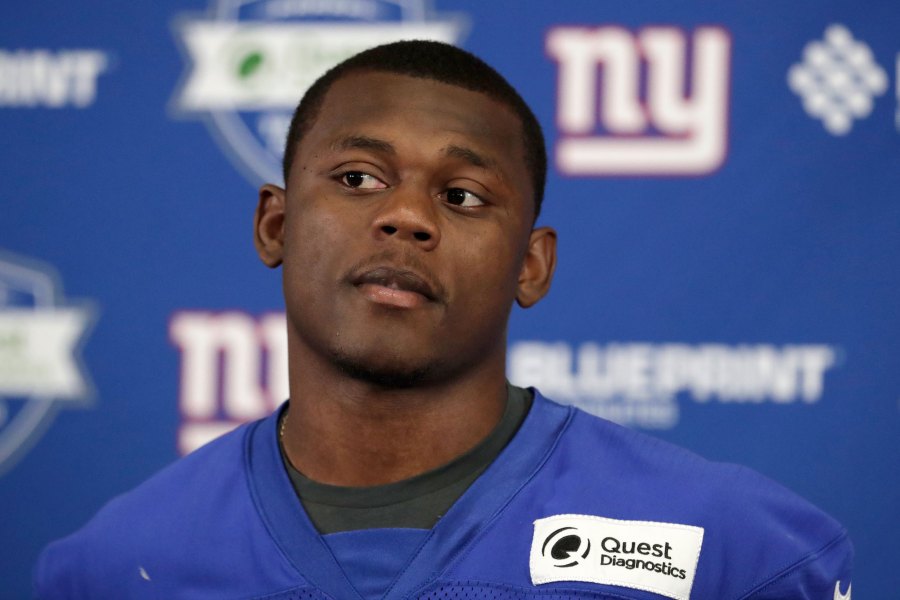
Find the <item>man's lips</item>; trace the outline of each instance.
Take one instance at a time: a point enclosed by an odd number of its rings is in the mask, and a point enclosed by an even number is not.
[[[382,266],[367,270],[352,279],[352,283],[374,302],[404,308],[412,308],[424,305],[427,302],[435,302],[440,298],[435,286],[423,277],[412,271],[390,267]]]

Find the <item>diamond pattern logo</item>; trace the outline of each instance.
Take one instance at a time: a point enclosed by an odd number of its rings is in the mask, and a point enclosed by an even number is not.
[[[886,73],[874,60],[871,50],[867,44],[854,38],[848,28],[840,24],[832,24],[825,30],[824,39],[809,42],[804,49],[803,61],[792,66],[788,73],[788,83],[792,91],[802,98],[803,108],[811,117],[821,119],[826,130],[834,136],[846,135],[851,129],[855,119],[863,119],[872,112],[874,98],[885,93],[888,83]]]

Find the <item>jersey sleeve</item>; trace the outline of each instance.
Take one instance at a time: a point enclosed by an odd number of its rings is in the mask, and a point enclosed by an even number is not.
[[[53,542],[42,551],[33,569],[32,584],[34,597],[42,600],[63,599],[69,600],[94,598],[139,597],[130,586],[146,582],[141,577],[138,554],[128,543],[129,535],[119,533],[131,531],[128,525],[135,521],[123,518],[103,519],[94,518],[80,530],[65,538]],[[114,507],[119,500],[113,500]]]
[[[736,581],[729,582],[738,593],[732,596],[740,600],[850,600],[848,593],[854,551],[846,529],[832,517],[779,484],[745,467],[733,467],[734,478],[727,481],[730,491],[730,500],[722,515],[730,524],[727,534],[729,540],[731,571]],[[742,570],[747,577],[738,574]]]
[[[851,571],[854,550],[847,534],[844,533],[824,548],[773,577],[746,596],[744,600],[851,600]]]

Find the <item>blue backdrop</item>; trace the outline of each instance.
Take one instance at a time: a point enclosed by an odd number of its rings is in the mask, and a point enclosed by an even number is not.
[[[893,598],[900,585],[900,252],[900,12],[894,0],[859,2],[836,0],[737,3],[557,0],[551,3],[460,0],[189,0],[136,3],[39,0],[5,7],[0,25],[0,455],[0,597],[29,597],[29,571],[41,547],[81,526],[105,501],[234,424],[264,414],[287,396],[280,276],[261,266],[252,247],[250,227],[258,184],[276,175],[286,119],[305,86],[331,63],[365,46],[408,36],[449,40],[486,58],[520,90],[544,125],[552,162],[542,222],[560,231],[560,263],[552,292],[537,308],[512,314],[508,373],[514,381],[695,450],[710,458],[747,464],[804,495],[847,525],[858,549],[854,588],[860,597]]]

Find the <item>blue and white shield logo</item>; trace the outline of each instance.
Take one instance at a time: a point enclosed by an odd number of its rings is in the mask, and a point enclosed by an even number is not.
[[[458,16],[436,17],[429,12],[427,0],[213,0],[208,13],[201,17],[183,15],[175,24],[176,34],[189,64],[172,102],[175,114],[202,117],[227,155],[253,184],[282,181],[281,168],[285,138],[293,111],[306,89],[332,66],[368,47],[405,39],[428,39],[457,44],[465,28],[466,19]]]
[[[37,441],[50,424],[59,409],[87,406],[92,396],[92,387],[79,359],[79,347],[93,319],[92,311],[87,307],[64,303],[58,275],[47,265],[0,251],[0,475],[10,469]]]

